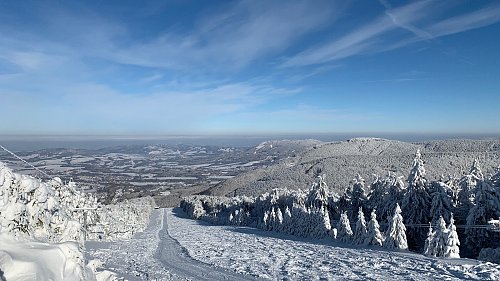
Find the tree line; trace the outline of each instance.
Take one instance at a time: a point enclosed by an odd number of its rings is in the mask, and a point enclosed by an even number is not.
[[[344,243],[379,246],[391,249],[406,249],[424,253],[431,256],[450,257],[468,257],[477,258],[483,248],[485,253],[490,253],[500,246],[500,233],[491,230],[488,223],[491,219],[498,219],[500,215],[500,169],[493,175],[488,177],[484,176],[477,160],[474,161],[469,171],[460,178],[445,177],[432,181],[428,180],[422,155],[417,151],[413,160],[413,165],[406,180],[390,172],[384,177],[377,177],[369,186],[361,176],[356,176],[342,195],[330,191],[324,177],[318,170],[316,180],[308,190],[290,190],[286,188],[277,189],[254,198],[244,196],[232,197],[222,197],[195,195],[183,199],[181,206],[192,218],[205,220],[217,224],[226,224],[248,226],[304,237],[317,238],[332,238]],[[368,223],[364,217],[369,217]]]

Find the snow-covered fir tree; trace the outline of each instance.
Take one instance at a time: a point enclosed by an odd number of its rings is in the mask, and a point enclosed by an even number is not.
[[[445,220],[444,220],[442,216],[438,218],[437,225],[435,232],[435,238],[434,236],[435,242],[433,243],[434,247],[434,248],[432,252],[434,257],[444,257],[445,255],[445,248],[447,244],[448,229],[447,229]]]
[[[394,215],[389,221],[389,227],[387,231],[386,238],[384,243],[384,247],[391,249],[405,250],[408,249],[406,234],[406,228],[403,222],[403,218],[401,214],[401,210],[398,203],[394,211]]]
[[[411,227],[414,224],[421,224],[429,221],[430,213],[429,207],[431,204],[431,198],[428,193],[427,182],[425,175],[426,173],[423,160],[421,158],[420,150],[417,150],[413,162],[413,166],[408,177],[408,186],[402,202],[402,209],[406,224],[410,226],[408,229],[408,235],[407,235],[409,247],[413,249],[418,249],[422,247],[422,241],[424,241],[425,234],[421,228]]]
[[[366,204],[367,198],[365,192],[365,180],[358,174],[354,180],[353,178],[353,183],[351,199],[351,204],[350,209],[346,210],[350,216],[352,220],[356,219],[356,213],[359,208],[364,206]]]
[[[477,159],[475,159],[470,169],[469,173],[464,175],[460,180],[458,184],[458,197],[457,208],[459,213],[459,217],[465,217],[467,212],[475,203],[476,187],[479,182],[484,180],[484,176],[481,170],[479,163]]]
[[[352,240],[353,233],[351,228],[349,219],[346,212],[342,212],[340,219],[337,226],[337,239],[338,239],[342,242],[346,243],[350,243]]]
[[[378,214],[380,217],[379,209],[385,200],[388,193],[384,179],[375,174],[374,175],[374,180],[370,185],[369,192],[367,196],[368,198],[367,202],[365,207],[371,209],[377,209]],[[390,171],[389,174],[387,177],[391,176],[390,175]]]
[[[454,219],[452,213],[451,215],[450,222],[448,226],[448,230],[446,240],[446,244],[444,252],[444,257],[453,258],[460,258],[460,248],[459,250],[460,243],[454,222]]]
[[[446,220],[444,221],[449,221],[451,216],[453,206],[452,205],[452,201],[449,195],[450,187],[441,181],[434,181],[431,185],[431,195],[432,199],[431,203],[430,216],[433,222],[437,222],[438,218],[441,216]]]
[[[500,190],[500,164],[497,168],[496,172],[491,178],[491,182],[494,188],[497,188],[495,189]]]
[[[354,234],[353,241],[354,244],[364,244],[365,239],[367,234],[367,230],[366,223],[363,210],[361,206],[358,211],[358,217]]]
[[[432,225],[429,221],[429,228],[427,233],[427,237],[425,241],[424,248],[424,252],[423,250],[424,255],[429,256],[433,256],[434,248],[435,237],[435,233],[432,227]]]
[[[398,176],[394,173],[390,173],[384,181],[386,186],[385,189],[387,193],[385,197],[385,201],[381,205],[380,218],[381,220],[386,219],[392,216],[393,212],[397,205],[401,204],[405,191],[405,187],[402,176]]]
[[[380,231],[380,227],[376,217],[376,213],[374,209],[371,213],[371,218],[369,222],[368,223],[367,230],[367,234],[365,240],[365,245],[371,245],[382,246],[384,241],[384,238]]]
[[[469,211],[466,222],[467,226],[471,226],[464,231],[466,235],[466,245],[472,257],[477,257],[482,247],[483,248],[494,248],[500,246],[498,239],[491,239],[494,233],[485,228],[477,228],[471,227],[478,225],[487,225],[489,220],[498,218],[500,215],[500,195],[497,189],[492,186],[488,181],[482,180],[478,180],[476,188],[475,203]]]
[[[446,227],[446,223],[441,216],[437,222],[436,230],[433,230],[432,226],[429,222],[429,230],[427,235],[427,239],[425,240],[424,253],[425,255],[435,257],[444,257],[445,253],[445,248],[447,244],[448,231]]]
[[[310,191],[308,195],[305,203],[306,207],[313,207],[320,208],[326,206],[328,203],[328,187],[325,181],[325,175],[321,176],[317,176],[316,180],[311,187]]]

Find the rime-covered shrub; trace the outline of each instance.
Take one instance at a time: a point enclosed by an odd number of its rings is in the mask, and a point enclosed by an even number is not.
[[[480,251],[478,259],[482,261],[491,262],[495,263],[500,264],[500,248],[484,248]]]

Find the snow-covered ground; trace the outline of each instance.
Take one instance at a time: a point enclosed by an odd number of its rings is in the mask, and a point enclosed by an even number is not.
[[[134,237],[128,240],[120,240],[111,242],[89,241],[85,242],[86,250],[86,255],[88,260],[97,259],[101,262],[99,269],[107,269],[116,272],[118,276],[130,281],[139,280],[171,280],[172,276],[166,268],[154,257],[159,243],[158,236],[162,226],[162,211],[157,209],[153,211],[150,217],[150,222],[146,229],[142,232],[134,234]]]
[[[170,236],[168,227],[175,227],[171,223],[167,223],[167,213],[166,209],[157,209],[152,212],[149,226],[142,232],[137,234],[129,240],[124,240],[112,242],[102,242],[90,241],[86,242],[87,256],[88,260],[97,259],[102,263],[97,270],[108,269],[117,273],[118,276],[130,281],[141,280],[253,280],[251,276],[238,274],[230,269],[228,270],[203,263],[192,258],[186,254],[186,250],[175,240]],[[172,210],[168,210],[169,215]]]
[[[261,277],[266,279],[293,280],[446,280],[500,280],[500,265],[479,262],[475,260],[463,259],[436,259],[409,252],[393,252],[375,248],[356,248],[343,246],[333,241],[323,240],[301,239],[291,236],[245,227],[223,226],[215,226],[205,222],[188,219],[181,209],[167,209],[167,222],[170,235],[186,248],[191,257],[208,264],[223,268],[231,269],[237,272]]]
[[[88,259],[99,259],[103,262],[100,268],[112,270],[128,280],[248,280],[259,279],[282,280],[466,280],[500,280],[500,265],[485,263],[467,259],[436,259],[409,252],[393,252],[375,248],[362,248],[346,247],[333,241],[306,239],[246,227],[224,226],[215,226],[205,222],[188,219],[180,208],[174,209],[157,209],[153,211],[149,226],[141,233],[137,233],[131,240],[112,242],[86,242]]]

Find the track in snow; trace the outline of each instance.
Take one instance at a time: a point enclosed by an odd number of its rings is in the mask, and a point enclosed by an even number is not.
[[[195,280],[256,280],[256,278],[248,275],[244,275],[229,271],[209,265],[193,259],[188,255],[186,250],[180,245],[178,241],[174,239],[169,235],[168,230],[167,215],[164,209],[161,209],[162,221],[161,223],[162,227],[159,232],[159,244],[157,253],[155,254],[155,258],[161,261],[168,270],[174,275],[178,277]]]
[[[150,223],[144,231],[136,234],[133,238],[127,241],[115,241],[111,242],[91,241],[86,241],[87,255],[87,259],[99,259],[103,264],[102,268],[114,271],[117,275],[130,281],[143,280],[258,280],[250,275],[244,275],[233,272],[192,259],[181,245],[169,235],[168,230],[167,217],[165,209],[158,209],[153,211],[150,217]]]

